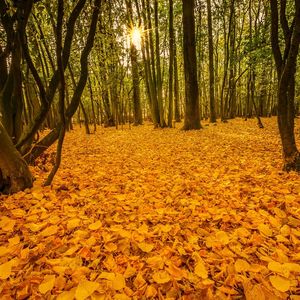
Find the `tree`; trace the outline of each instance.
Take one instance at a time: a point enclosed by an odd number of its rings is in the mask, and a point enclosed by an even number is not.
[[[207,0],[207,13],[208,31],[209,51],[209,73],[210,83],[209,87],[210,101],[210,122],[215,124],[216,120],[215,101],[215,95],[214,86],[215,82],[214,75],[214,47],[213,42],[212,23],[211,2],[211,0]]]
[[[271,0],[271,18],[272,22],[271,29],[271,37],[272,49],[277,71],[278,83],[278,124],[282,145],[283,151],[284,169],[287,171],[293,170],[300,171],[300,154],[296,145],[294,130],[295,104],[294,102],[295,96],[295,78],[297,59],[300,41],[300,3],[298,0],[294,0],[293,15],[291,23],[289,24],[287,9],[287,1],[285,0],[280,1],[280,9],[277,0]],[[279,37],[279,24],[280,24],[284,37],[284,49],[283,54],[280,46]]]
[[[134,31],[133,33],[134,28],[133,17],[133,12],[131,0],[126,0],[127,11],[128,17],[128,28],[131,32],[130,43],[130,55],[132,71],[132,75],[133,95],[133,99],[134,121],[134,125],[142,125],[143,122],[142,117],[141,103],[140,96],[139,75],[138,56],[138,51],[136,45],[134,44],[133,37]]]
[[[169,59],[169,102],[168,123],[168,127],[172,127],[173,115],[174,100],[173,97],[173,84],[174,80],[173,76],[174,64],[174,26],[173,21],[174,17],[173,12],[173,0],[169,0],[169,52],[170,50]]]
[[[199,106],[199,97],[197,75],[196,45],[195,34],[195,24],[194,9],[195,5],[194,0],[182,0],[183,10],[183,41],[184,63],[185,87],[185,114],[183,130],[201,129]]]
[[[33,179],[30,171],[26,163],[21,156],[14,146],[10,137],[7,133],[3,125],[0,120],[0,193],[14,193],[23,190],[32,186]]]

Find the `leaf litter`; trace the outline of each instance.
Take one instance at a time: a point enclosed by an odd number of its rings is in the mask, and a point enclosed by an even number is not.
[[[245,299],[250,300],[267,299],[300,299],[300,183],[298,174],[281,172],[281,147],[276,126],[276,119],[265,119],[266,129],[258,129],[254,120],[234,120],[226,124],[210,125],[199,131],[184,132],[178,129],[157,130],[148,125],[121,130],[99,128],[96,134],[88,136],[79,128],[67,134],[63,155],[63,163],[52,186],[43,188],[42,184],[51,168],[50,158],[55,148],[50,149],[32,170],[37,178],[33,188],[11,196],[0,196],[0,299],[7,299],[184,299]]]

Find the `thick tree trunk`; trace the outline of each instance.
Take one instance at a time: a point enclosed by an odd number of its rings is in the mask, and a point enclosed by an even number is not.
[[[0,194],[3,193],[9,194],[21,191],[32,186],[33,179],[30,171],[26,163],[22,158],[19,152],[15,148],[10,138],[1,122],[0,123]]]
[[[286,15],[286,1],[282,1],[280,8],[280,23],[285,39],[285,44],[284,55],[282,55],[279,43],[278,33],[279,28],[278,4],[277,0],[271,0],[271,14],[272,20],[271,37],[273,53],[277,69],[278,81],[278,124],[283,150],[284,169],[287,171],[295,170],[299,172],[300,170],[300,154],[296,145],[294,130],[294,119],[295,115],[294,111],[295,85],[295,78],[297,59],[300,41],[300,2],[295,0],[295,12],[293,25],[289,28]]]
[[[196,46],[195,33],[194,0],[182,0],[183,8],[183,31],[184,59],[185,88],[185,116],[183,129],[185,130],[200,129],[201,127],[200,121],[199,104],[199,96],[197,76]]]

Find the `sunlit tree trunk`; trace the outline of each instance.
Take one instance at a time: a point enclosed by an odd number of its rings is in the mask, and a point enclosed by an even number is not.
[[[133,111],[134,125],[140,125],[143,123],[142,116],[141,104],[140,93],[139,76],[138,55],[138,51],[131,38],[130,45],[130,52],[131,66],[132,74],[133,96]],[[133,21],[133,17],[132,4],[130,0],[126,0],[128,19],[128,27],[129,31],[133,29],[134,25]]]

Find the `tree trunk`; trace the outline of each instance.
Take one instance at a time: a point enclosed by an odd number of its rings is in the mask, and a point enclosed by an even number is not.
[[[23,159],[20,154],[15,148],[10,138],[1,122],[0,123],[0,194],[3,193],[10,194],[21,191],[32,186],[33,179],[30,171],[26,163]]]
[[[195,32],[195,28],[194,7],[195,5],[194,0],[182,0],[183,8],[183,27],[184,63],[185,85],[185,116],[183,130],[201,129],[199,107],[199,97],[197,75],[196,47]]]
[[[157,77],[156,81],[157,85],[157,99],[158,103],[159,115],[160,122],[159,124],[161,128],[167,127],[166,126],[164,115],[163,101],[162,90],[163,86],[161,85],[163,84],[162,79],[161,62],[160,57],[160,48],[159,27],[158,6],[158,1],[154,0],[155,23],[155,36],[156,40],[155,45],[156,65],[156,73]]]
[[[214,53],[213,48],[214,50],[213,41],[212,26],[211,5],[211,0],[207,0],[207,9],[208,17],[207,15],[208,27],[208,31],[209,51],[209,68],[210,88],[209,87],[210,95],[210,122],[215,124],[216,120],[215,99],[215,94],[214,87],[215,83],[214,72]]]
[[[138,51],[131,38],[130,45],[130,55],[132,71],[132,75],[133,95],[133,110],[134,124],[135,126],[140,125],[142,125],[143,122],[142,117],[141,102],[140,97],[139,74],[138,59]],[[127,0],[126,3],[127,7],[128,19],[128,26],[129,30],[132,30],[133,24],[134,26],[133,19],[133,15],[132,4],[130,0]]]
[[[271,35],[272,49],[277,69],[278,81],[278,124],[283,150],[284,170],[288,171],[293,170],[300,171],[300,155],[295,142],[294,125],[294,116],[295,80],[296,67],[300,41],[300,2],[295,0],[295,11],[293,25],[289,28],[286,15],[286,1],[281,1],[280,12],[280,22],[285,38],[285,43],[284,56],[282,55],[279,43],[278,33],[279,29],[278,4],[277,0],[271,0],[271,16],[272,20]]]
[[[174,104],[173,93],[173,82],[174,58],[174,34],[173,17],[174,19],[173,12],[173,0],[169,0],[169,52],[170,50],[169,59],[169,101],[168,122],[168,127],[172,128],[174,126],[172,125],[173,119],[173,108]]]

